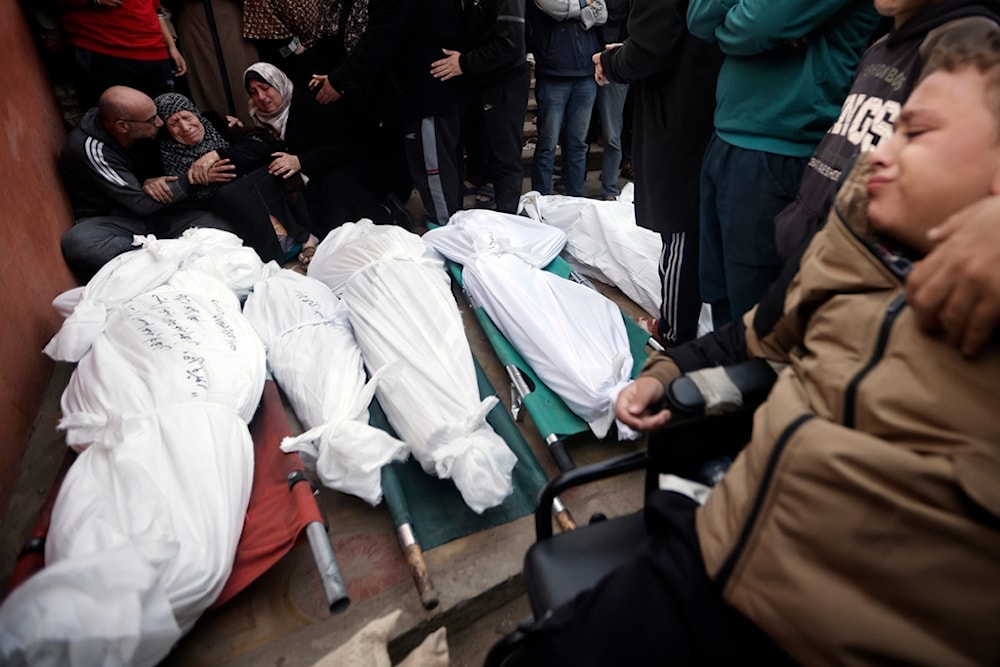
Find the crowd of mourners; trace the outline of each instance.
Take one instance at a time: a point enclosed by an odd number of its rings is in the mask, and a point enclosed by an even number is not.
[[[552,194],[558,145],[566,195],[582,197],[592,116],[596,109],[606,150],[600,198],[615,198],[623,149],[633,168],[635,222],[660,234],[661,309],[643,324],[666,348],[618,398],[617,417],[639,431],[659,429],[670,417],[657,407],[667,384],[682,372],[759,356],[788,365],[756,420],[753,440],[704,505],[664,492],[646,505],[651,538],[631,566],[532,628],[523,664],[660,664],[671,654],[685,664],[804,663],[997,664],[1000,655],[995,627],[1000,615],[1000,434],[995,417],[1000,305],[1000,3],[996,0],[428,0],[184,0],[168,4],[176,32],[156,0],[58,0],[62,27],[79,71],[81,96],[94,105],[68,137],[60,167],[78,220],[62,239],[65,259],[83,279],[132,246],[134,236],[174,237],[193,226],[232,230],[266,260],[309,262],[321,238],[340,224],[362,218],[413,227],[403,203],[416,187],[431,223],[445,225],[469,193],[494,200],[497,211],[515,213],[522,193],[522,136],[533,64],[538,133],[530,174],[532,189]],[[703,303],[711,307],[714,333],[695,339]],[[631,146],[621,146],[624,117],[631,125]]]

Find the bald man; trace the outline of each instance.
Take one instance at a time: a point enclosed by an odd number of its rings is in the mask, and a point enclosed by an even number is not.
[[[142,190],[144,178],[160,176],[161,170],[157,147],[151,140],[163,124],[150,97],[140,91],[122,86],[112,86],[102,94],[96,107],[86,113],[80,125],[69,134],[60,156],[60,172],[73,206],[76,219],[74,226],[64,234],[61,244],[65,260],[81,279],[87,279],[112,258],[133,248],[133,236],[152,234],[160,238],[174,238],[190,227],[210,227],[231,230],[223,220],[209,213],[188,206],[186,199],[192,187],[186,177],[170,178],[167,183],[172,195],[168,204],[155,201]]]

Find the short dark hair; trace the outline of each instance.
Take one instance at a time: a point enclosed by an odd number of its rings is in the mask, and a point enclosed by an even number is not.
[[[921,73],[920,81],[937,71],[942,70],[952,72],[968,67],[974,68],[987,77],[985,94],[987,106],[1000,121],[1000,26],[991,21],[977,20],[963,23],[960,28],[945,31],[934,44]]]

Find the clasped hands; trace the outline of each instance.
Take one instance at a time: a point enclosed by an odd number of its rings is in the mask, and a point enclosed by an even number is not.
[[[604,74],[601,58],[602,52],[599,52],[592,55],[592,61],[595,67],[595,71],[594,76],[595,80],[598,85],[606,85],[611,82]],[[613,50],[623,45],[622,43],[605,44],[605,51]]]
[[[221,159],[216,151],[210,151],[196,160],[189,168],[186,177],[191,185],[209,185],[223,183],[233,180],[237,176],[235,172],[236,166],[228,159]],[[143,184],[142,189],[150,198],[159,203],[169,203],[173,198],[173,193],[169,184],[178,180],[178,176],[160,176],[148,179]]]

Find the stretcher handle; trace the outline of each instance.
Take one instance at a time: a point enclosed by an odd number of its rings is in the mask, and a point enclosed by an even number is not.
[[[536,541],[552,537],[552,511],[558,495],[570,488],[595,481],[645,468],[648,463],[647,451],[643,450],[598,463],[581,467],[561,474],[548,482],[542,490],[535,512]]]
[[[439,603],[439,596],[433,585],[420,547],[409,523],[403,523],[397,530],[397,535],[419,595],[423,607],[428,610],[436,608]]]
[[[546,443],[548,447],[550,454],[561,472],[565,472],[570,471],[576,468],[576,464],[566,450],[564,441],[555,434],[549,434],[546,438]]]
[[[350,604],[350,599],[338,565],[335,559],[329,539],[322,523],[315,521],[309,523],[306,528],[306,532],[317,568],[319,573],[330,612],[339,613],[346,611]]]
[[[561,532],[565,532],[576,529],[577,525],[572,515],[557,495],[553,500],[552,507],[552,514]]]
[[[321,580],[329,609],[331,613],[340,613],[346,610],[350,604],[349,596],[327,534],[328,525],[324,514],[323,522],[313,521],[306,525],[306,532],[315,564]],[[317,490],[303,470],[299,469],[288,473],[287,482],[290,489],[300,482],[305,482],[309,484],[314,496],[317,494]]]

